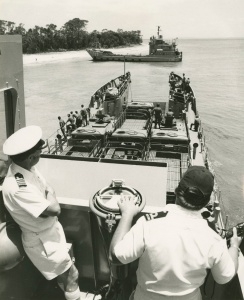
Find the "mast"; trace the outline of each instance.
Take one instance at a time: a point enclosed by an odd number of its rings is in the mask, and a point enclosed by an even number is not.
[[[158,39],[159,38],[159,34],[161,30],[159,25],[158,27],[158,33],[157,31],[158,35]]]
[[[125,55],[124,57],[124,77],[125,75]]]

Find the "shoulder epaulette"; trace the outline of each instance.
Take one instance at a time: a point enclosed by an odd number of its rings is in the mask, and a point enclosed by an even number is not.
[[[160,212],[159,212],[147,214],[144,215],[145,219],[148,221],[159,218],[166,217],[166,216],[168,213],[168,211],[164,212],[166,211],[162,211]]]
[[[27,185],[24,179],[24,176],[20,173],[16,173],[15,176],[16,181],[19,187],[19,188],[24,187],[28,186]]]

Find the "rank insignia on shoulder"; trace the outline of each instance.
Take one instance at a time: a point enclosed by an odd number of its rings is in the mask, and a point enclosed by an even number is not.
[[[20,188],[23,187],[27,187],[27,185],[24,179],[24,176],[20,173],[16,173],[15,176],[16,181],[18,185]]]
[[[166,216],[168,213],[168,211],[164,212],[166,211],[162,211],[160,212],[159,212],[147,214],[144,215],[145,219],[148,221],[159,218],[166,217]]]

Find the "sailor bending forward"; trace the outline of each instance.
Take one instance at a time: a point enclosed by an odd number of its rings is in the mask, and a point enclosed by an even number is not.
[[[22,240],[25,251],[29,258],[46,279],[50,280],[57,277],[59,285],[64,289],[66,299],[73,300],[80,299],[80,291],[78,285],[78,271],[72,262],[67,250],[66,241],[63,229],[57,217],[60,213],[60,207],[55,195],[54,191],[34,166],[38,163],[44,142],[41,138],[42,134],[41,128],[37,126],[28,126],[17,131],[7,139],[3,146],[3,152],[11,157],[12,163],[9,168],[8,173],[4,181],[3,188],[3,195],[5,206],[22,231]]]
[[[110,250],[110,259],[114,262],[119,262],[125,264],[129,263],[139,258],[139,264],[137,272],[137,287],[130,299],[139,300],[161,300],[165,299],[176,300],[201,300],[200,287],[203,283],[209,268],[216,282],[220,284],[224,284],[231,280],[238,270],[238,252],[241,239],[236,233],[236,227],[230,242],[230,249],[227,248],[226,241],[222,238],[208,226],[207,221],[202,218],[200,210],[209,202],[214,184],[213,176],[205,167],[193,166],[188,169],[181,180],[176,190],[176,204],[168,204],[165,208],[165,213],[146,215],[140,218],[131,229],[133,217],[139,212],[139,208],[134,203],[133,199],[123,197],[118,203],[121,211],[122,217],[113,237]]]

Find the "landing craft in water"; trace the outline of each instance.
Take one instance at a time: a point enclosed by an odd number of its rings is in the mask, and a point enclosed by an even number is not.
[[[182,52],[178,51],[176,43],[177,39],[167,42],[163,38],[163,36],[159,34],[160,28],[158,25],[158,32],[157,37],[151,37],[149,44],[149,55],[139,55],[125,54],[127,55],[119,54],[115,54],[110,51],[97,49],[94,48],[90,49],[86,49],[94,61],[119,61],[142,62],[178,62],[182,61]]]
[[[182,77],[171,73],[169,99],[165,102],[155,102],[131,101],[129,90],[131,83],[131,74],[128,72],[103,85],[91,97],[91,115],[88,126],[68,129],[64,134],[59,130],[46,140],[47,147],[38,165],[38,169],[53,186],[62,209],[59,219],[64,229],[68,242],[67,246],[79,272],[79,285],[85,299],[98,299],[95,295],[102,295],[102,299],[114,300],[112,299],[128,300],[136,282],[136,263],[120,266],[111,266],[107,254],[111,238],[120,218],[120,213],[117,203],[118,195],[132,195],[137,197],[142,214],[161,212],[166,204],[175,202],[174,191],[186,170],[192,165],[202,165],[214,173],[208,153],[201,123],[195,121],[195,117],[198,113],[194,93],[190,85],[183,87]],[[45,300],[49,299],[56,300],[65,299],[55,280],[46,281],[33,265],[23,251],[18,227],[9,219],[3,206],[3,200],[0,193],[0,248],[0,300]],[[25,116],[21,36],[0,36],[0,68],[9,71],[0,73],[1,144],[14,132],[25,126]],[[239,259],[239,273],[226,285],[216,285],[210,273],[201,289],[204,300],[243,300],[244,267],[243,256],[244,249],[242,244]],[[221,228],[226,229],[226,223],[224,211],[220,209],[221,201],[217,183],[216,183],[208,208],[202,212],[202,216],[208,220],[210,226],[222,235]],[[151,112],[156,104],[160,105],[165,117],[158,128],[154,128],[155,121]],[[4,180],[4,170],[9,162],[7,157],[0,152],[1,176]],[[108,291],[114,291],[113,296],[104,297]],[[182,92],[187,88],[187,93]],[[114,276],[119,276],[119,281]]]

